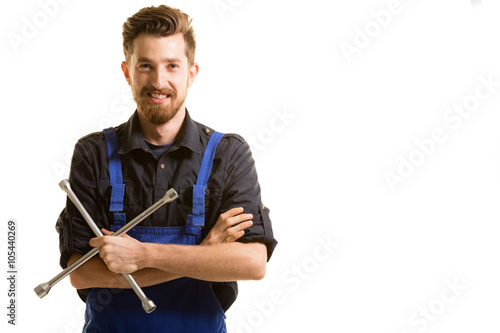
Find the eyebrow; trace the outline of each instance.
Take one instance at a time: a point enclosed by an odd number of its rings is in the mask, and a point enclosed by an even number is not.
[[[182,62],[179,58],[175,57],[176,58],[166,58],[162,59],[162,62],[165,63],[178,63]],[[151,59],[146,57],[141,57],[137,59],[138,64],[139,63],[146,62],[150,63],[155,62]]]

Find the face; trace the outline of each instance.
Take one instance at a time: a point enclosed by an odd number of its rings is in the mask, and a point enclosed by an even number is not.
[[[166,37],[158,37],[142,33],[134,39],[134,51],[128,64],[123,62],[122,67],[125,77],[131,88],[134,99],[137,104],[137,110],[144,118],[154,124],[164,124],[174,117],[184,106],[188,88],[193,83],[198,71],[198,64],[189,65],[185,52],[185,42],[183,36],[179,34]]]

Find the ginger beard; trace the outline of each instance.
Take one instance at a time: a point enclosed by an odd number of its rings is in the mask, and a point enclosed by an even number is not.
[[[178,96],[176,90],[166,88],[159,90],[150,85],[142,88],[139,96],[133,96],[137,104],[137,111],[150,122],[154,124],[162,124],[166,123],[175,117],[175,116],[183,105],[185,101],[187,93],[187,88],[188,84],[186,82],[186,88],[184,96]],[[150,100],[151,93],[161,95],[166,95],[169,100],[161,104],[155,103]]]

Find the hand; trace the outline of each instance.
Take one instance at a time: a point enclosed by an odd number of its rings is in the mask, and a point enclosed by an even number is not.
[[[250,219],[254,218],[252,214],[242,214],[244,209],[240,207],[231,209],[220,215],[216,223],[209,233],[200,245],[213,245],[225,243],[231,243],[235,241],[245,234],[244,229],[249,228],[253,223]]]
[[[108,267],[109,270],[116,273],[132,273],[142,268],[141,261],[144,257],[145,251],[142,243],[131,237],[125,234],[119,237],[112,237],[113,232],[103,229],[101,229],[104,236],[91,239],[89,243],[92,247],[101,247],[99,254],[101,258]]]

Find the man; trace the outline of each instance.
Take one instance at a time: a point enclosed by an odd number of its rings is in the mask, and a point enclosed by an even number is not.
[[[100,258],[95,257],[70,275],[71,283],[87,303],[84,332],[225,332],[225,312],[237,297],[237,280],[256,280],[264,278],[266,265],[276,245],[267,208],[262,204],[256,171],[248,144],[236,134],[223,135],[192,120],[184,105],[188,88],[194,83],[199,67],[194,61],[195,40],[190,18],[179,10],[162,5],[142,9],[124,22],[123,31],[125,60],[121,67],[137,104],[137,110],[127,122],[113,129],[91,134],[79,140],[75,147],[70,174],[72,188],[93,219],[102,229],[105,236],[96,239],[70,200],[56,225],[60,234],[61,264],[63,268],[75,261],[93,247],[101,247]],[[174,188],[180,196],[177,200],[162,207],[123,237],[108,237],[114,232],[162,197],[169,188]],[[158,307],[148,315],[142,310],[140,302],[120,274],[129,272]]]

